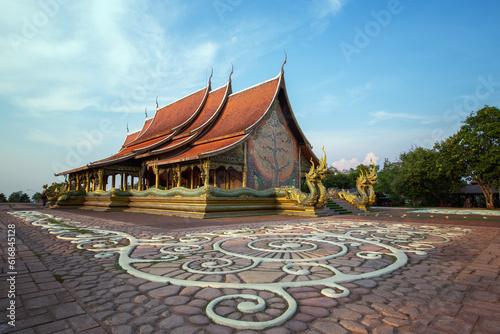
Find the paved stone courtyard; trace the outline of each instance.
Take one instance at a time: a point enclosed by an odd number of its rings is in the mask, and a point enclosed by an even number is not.
[[[15,328],[8,324],[11,299],[5,292],[0,298],[2,322],[0,333],[318,333],[500,333],[500,234],[493,217],[485,222],[450,217],[438,219],[429,215],[415,219],[400,216],[342,216],[312,219],[285,217],[266,217],[226,220],[221,227],[207,219],[195,226],[186,221],[187,230],[146,223],[160,218],[136,214],[140,219],[135,224],[120,222],[120,215],[91,215],[81,212],[54,211],[27,205],[0,210],[2,259],[1,291],[10,291],[7,232],[14,226],[16,235],[15,280]]]

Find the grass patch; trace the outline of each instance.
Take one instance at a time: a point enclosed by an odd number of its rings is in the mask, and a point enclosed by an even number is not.
[[[125,273],[126,273],[126,270],[122,267],[121,266],[118,262],[115,262],[113,266],[114,269],[121,271]]]

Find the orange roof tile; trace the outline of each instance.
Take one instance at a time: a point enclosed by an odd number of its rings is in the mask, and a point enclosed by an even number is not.
[[[241,135],[225,139],[216,141],[188,147],[185,151],[171,157],[150,163],[151,166],[156,165],[163,165],[185,161],[200,159],[200,158],[207,157],[223,152],[232,148],[238,144],[245,139],[249,135]]]
[[[148,129],[137,138],[136,142],[141,142],[162,136],[171,133],[178,127],[184,124],[188,120],[196,114],[203,102],[209,90],[209,86],[204,88],[184,98],[170,104],[158,110],[155,115]]]
[[[244,132],[247,129],[259,121],[269,108],[277,92],[281,76],[258,85],[234,94],[230,95],[221,113],[215,122],[205,134],[197,140],[198,143],[225,137]]]
[[[189,135],[193,131],[207,124],[220,108],[221,107],[227,92],[230,88],[230,82],[227,85],[220,88],[209,93],[208,97],[202,110],[196,119],[185,129],[180,133],[177,137]]]

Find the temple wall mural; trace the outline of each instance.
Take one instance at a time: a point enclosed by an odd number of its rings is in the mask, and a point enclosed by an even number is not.
[[[248,141],[248,186],[252,188],[261,190],[271,188],[291,186],[298,187],[298,146],[296,140],[287,125],[279,105],[278,101],[275,101],[270,111],[255,130],[253,134]]]

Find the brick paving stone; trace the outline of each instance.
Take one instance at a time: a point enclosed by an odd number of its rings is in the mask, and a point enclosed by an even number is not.
[[[401,319],[407,319],[407,316],[401,313],[396,311],[391,307],[387,305],[378,303],[374,303],[370,306],[379,312],[383,315],[387,317],[391,317]]]
[[[151,334],[155,332],[156,330],[154,326],[150,325],[144,325],[139,328],[139,334]]]
[[[382,320],[384,323],[390,326],[397,327],[401,327],[410,325],[410,321],[406,319],[397,318],[389,317],[384,317]]]
[[[463,334],[471,333],[475,325],[475,323],[467,321],[462,319],[449,316],[445,315],[440,315],[433,321],[430,326],[438,329],[452,333]]]
[[[120,325],[125,324],[130,321],[134,318],[131,314],[123,312],[114,315],[105,320],[105,323],[112,326],[115,325]]]
[[[112,332],[114,334],[134,334],[134,328],[131,326],[125,325],[121,325],[119,326],[113,327]]]
[[[36,330],[40,333],[52,333],[57,331],[61,331],[66,329],[70,329],[70,325],[64,320],[61,320],[53,322],[44,325],[38,326],[37,325]]]
[[[190,322],[195,325],[206,325],[210,323],[210,322],[209,318],[203,315],[194,315],[189,318],[189,322]]]
[[[347,330],[341,326],[339,324],[328,321],[318,321],[313,323],[312,327],[320,333],[325,334],[333,334],[331,333],[340,334],[347,334],[349,330]]]
[[[286,329],[288,328],[280,327],[275,327],[277,328],[272,328],[264,332],[266,334],[290,334],[290,330]]]
[[[174,328],[179,327],[184,325],[185,321],[184,317],[177,315],[172,315],[160,321],[157,326],[161,329],[169,330]]]
[[[47,295],[45,296],[37,297],[25,300],[24,304],[29,310],[43,307],[47,307],[58,304],[60,303],[55,295]]]
[[[214,324],[210,324],[210,325],[206,327],[206,332],[209,334],[233,334],[234,332],[234,330],[228,327]]]
[[[147,291],[156,289],[161,288],[166,286],[166,284],[165,283],[157,282],[151,282],[149,281],[138,286],[138,289],[141,291]]]
[[[336,308],[331,311],[331,316],[332,318],[336,318],[340,320],[348,320],[357,321],[359,320],[363,317],[360,313],[350,310],[346,308]]]
[[[394,327],[390,326],[382,326],[374,329],[373,333],[376,334],[392,334],[396,333],[396,329]]]
[[[210,288],[206,288],[204,289],[203,289],[194,295],[194,298],[208,300],[210,301],[221,296],[222,296],[222,292],[220,289]]]
[[[153,298],[159,299],[164,297],[176,295],[178,294],[181,288],[180,286],[172,285],[168,285],[170,286],[166,286],[148,291],[148,295]]]
[[[364,279],[360,280],[354,281],[354,283],[361,286],[365,288],[374,288],[378,286],[378,284],[376,281],[369,279]]]
[[[172,296],[164,299],[164,304],[171,306],[183,305],[187,303],[190,299],[189,297],[185,296]]]
[[[99,325],[94,319],[87,314],[82,314],[84,315],[81,315],[69,318],[67,320],[76,331],[79,332],[92,328],[98,327]]]
[[[178,327],[172,330],[171,333],[172,334],[194,334],[200,331],[201,330],[197,327],[191,326],[181,326],[183,327]]]
[[[202,312],[202,310],[198,307],[191,306],[185,305],[179,305],[181,306],[176,306],[172,308],[173,312],[183,315],[194,315],[201,314]]]
[[[308,325],[306,322],[295,320],[291,320],[287,322],[285,326],[291,330],[293,332],[299,332],[308,329]]]
[[[341,320],[339,324],[348,330],[353,333],[359,333],[368,334],[368,331],[365,326],[357,322],[349,320]]]
[[[479,332],[496,333],[500,333],[500,321],[498,321],[490,319],[480,319],[478,324],[477,327],[477,331]]]
[[[326,309],[317,307],[307,306],[301,306],[300,309],[301,312],[312,316],[321,318],[324,317],[328,316],[330,313],[330,311]]]
[[[300,301],[300,304],[306,306],[310,306],[323,307],[330,308],[338,305],[338,301],[332,298],[324,297],[320,297],[318,298],[311,298],[305,299]]]
[[[50,309],[52,313],[56,319],[61,319],[70,317],[78,315],[85,313],[85,312],[80,305],[76,302],[72,302],[70,303],[65,303],[50,307]]]

